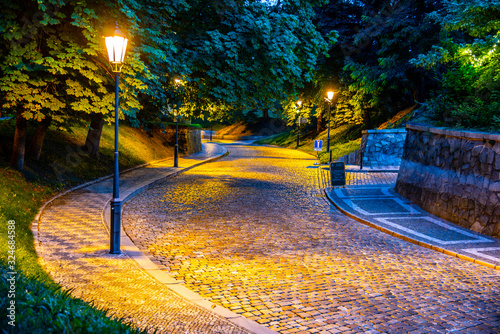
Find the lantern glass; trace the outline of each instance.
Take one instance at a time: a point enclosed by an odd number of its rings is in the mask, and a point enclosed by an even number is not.
[[[124,37],[114,35],[116,36],[110,36],[105,38],[106,45],[108,53],[109,61],[112,63],[116,63],[120,64],[123,63],[127,45],[128,40]]]
[[[328,100],[332,100],[333,96],[334,96],[334,92],[332,91],[331,91],[327,92],[327,94]]]

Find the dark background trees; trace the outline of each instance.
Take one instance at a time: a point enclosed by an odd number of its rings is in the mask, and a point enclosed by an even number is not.
[[[111,121],[113,109],[113,77],[106,59],[103,41],[106,25],[117,23],[131,37],[121,80],[120,117],[134,126],[150,129],[162,126],[161,121],[169,107],[182,101],[180,108],[189,117],[213,120],[275,115],[294,121],[296,117],[296,100],[304,100],[301,115],[318,119],[317,131],[326,128],[324,96],[327,90],[335,90],[334,121],[336,125],[347,123],[372,128],[400,110],[416,104],[421,104],[430,121],[482,128],[498,124],[498,80],[499,8],[497,0],[475,0],[466,2],[457,0],[383,0],[291,0],[269,1],[218,0],[209,2],[198,0],[121,0],[114,2],[91,0],[26,0],[17,2],[2,2],[0,22],[0,92],[1,114],[16,120],[16,130],[13,140],[11,166],[23,169],[25,151],[35,159],[40,157],[45,132],[50,127],[66,131],[76,124],[86,124],[89,128],[87,141],[81,145],[89,155],[98,156],[99,140],[103,124]],[[176,78],[183,81],[182,97],[173,85]],[[25,138],[29,127],[37,128],[32,138]]]

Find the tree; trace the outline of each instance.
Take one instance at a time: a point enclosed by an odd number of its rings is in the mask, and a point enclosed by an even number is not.
[[[281,102],[287,100],[288,96],[294,95],[308,82],[312,81],[317,57],[321,53],[327,50],[328,44],[317,31],[312,21],[314,15],[313,6],[317,1],[283,1],[273,7],[261,1],[217,1],[208,3],[204,1],[193,1],[189,10],[178,19],[178,25],[183,24],[183,29],[179,29],[182,40],[181,58],[189,60],[190,74],[185,79],[196,93],[201,103],[221,105],[225,109],[247,111],[255,109],[268,110],[279,108]]]
[[[0,22],[0,31],[2,35],[0,42],[0,70],[2,74],[0,81],[2,106],[8,113],[16,115],[16,130],[11,165],[19,170],[23,169],[27,120],[54,122],[60,128],[67,128],[91,114],[99,113],[105,116],[109,116],[113,101],[112,86],[113,81],[104,55],[101,37],[103,29],[100,22],[110,21],[109,13],[114,13],[117,19],[125,17],[118,9],[106,3],[90,0],[75,1],[41,0],[10,3],[2,2],[2,18]],[[143,83],[136,79],[138,74],[146,71],[143,63],[133,51],[135,45],[131,43],[131,58],[123,79],[123,112],[133,115],[140,106],[137,100],[137,91],[144,87]],[[36,134],[31,145],[36,156],[41,149],[45,131],[48,127],[45,122]]]
[[[439,32],[439,26],[425,20],[426,14],[440,7],[440,1],[351,1],[337,0],[329,2],[326,6],[318,8],[318,25],[324,30],[336,29],[340,34],[338,46],[331,50],[330,57],[322,61],[321,72],[334,74],[338,81],[325,75],[322,76],[337,86],[341,96],[339,102],[346,120],[358,121],[361,116],[367,128],[373,127],[373,117],[380,115],[384,117],[414,103],[415,100],[426,100],[426,83],[432,81],[428,71],[416,68],[409,63],[410,59],[431,46]]]
[[[313,6],[322,4],[321,0],[284,0],[272,5],[262,1],[222,0],[207,2],[199,0],[185,1],[163,0],[119,0],[115,2],[102,2],[95,0],[28,0],[17,3],[1,3],[2,15],[0,22],[0,70],[3,76],[0,80],[2,108],[17,119],[12,164],[15,168],[23,169],[27,121],[38,122],[39,126],[29,146],[34,158],[39,157],[46,131],[51,124],[63,130],[82,122],[91,122],[84,147],[89,154],[97,156],[103,123],[112,119],[113,101],[113,77],[104,53],[103,41],[104,29],[102,22],[117,22],[130,35],[126,63],[121,74],[120,93],[120,112],[133,126],[155,127],[161,120],[162,112],[177,96],[172,83],[177,76],[185,82],[183,108],[194,116],[202,116],[211,114],[207,107],[216,108],[219,113],[242,115],[252,110],[277,110],[308,83],[313,81],[318,55],[327,51],[328,43],[317,30],[312,20],[314,16]]]
[[[422,68],[433,69],[440,84],[434,96],[426,105],[425,110],[432,120],[445,125],[461,126],[484,129],[500,128],[500,117],[498,113],[500,106],[500,51],[498,46],[500,42],[500,0],[472,0],[467,2],[452,0],[446,0],[441,10],[432,12],[427,18],[440,24],[443,29],[441,42],[435,44],[429,52],[418,55],[411,63]]]

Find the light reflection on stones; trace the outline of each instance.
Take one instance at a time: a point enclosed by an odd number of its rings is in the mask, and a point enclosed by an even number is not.
[[[300,152],[273,148],[251,148],[231,146],[229,156],[214,163],[204,165],[168,180],[128,202],[124,217],[126,231],[138,246],[152,255],[153,261],[178,279],[186,282],[186,286],[218,304],[283,333],[293,329],[314,332],[326,330],[344,332],[352,330],[381,332],[410,331],[428,327],[443,332],[452,328],[500,325],[496,316],[500,301],[497,284],[500,275],[496,271],[471,264],[410,244],[359,224],[333,211],[320,195],[317,169],[313,167],[314,159]]]

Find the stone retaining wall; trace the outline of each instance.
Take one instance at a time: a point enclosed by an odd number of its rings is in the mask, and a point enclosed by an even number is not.
[[[406,135],[406,129],[384,129],[382,130],[366,130],[362,132],[362,137],[359,154],[362,159],[362,166],[367,167],[390,166],[400,166]]]
[[[491,134],[479,132],[470,132],[456,131],[417,125],[407,124],[408,133],[405,144],[404,153],[396,185],[396,191],[400,194],[418,205],[428,212],[464,227],[495,237],[500,237],[500,134]]]
[[[194,153],[200,152],[202,150],[201,143],[201,130],[199,129],[179,125],[178,141],[179,147],[179,153],[188,155]],[[166,139],[171,146],[175,145],[175,133],[176,131],[175,126],[168,126],[165,130]]]

